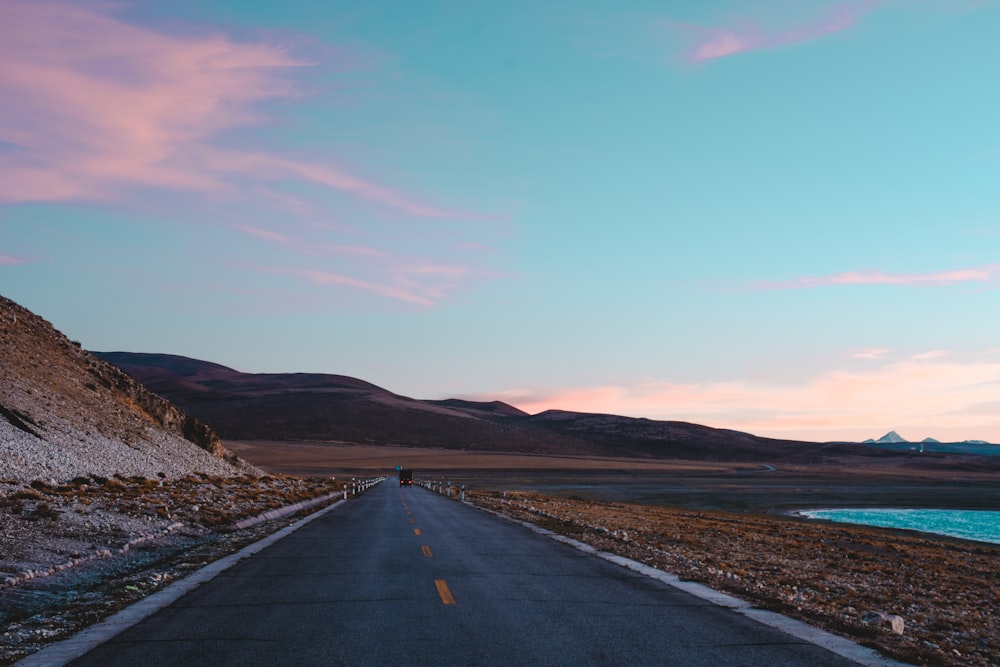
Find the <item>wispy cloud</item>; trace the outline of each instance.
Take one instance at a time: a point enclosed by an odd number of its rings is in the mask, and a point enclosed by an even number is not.
[[[1000,264],[979,267],[921,274],[891,274],[877,271],[861,272],[850,272],[818,277],[800,277],[789,281],[767,282],[757,283],[759,289],[786,289],[846,285],[880,285],[945,286],[966,283],[993,283],[1000,274]]]
[[[432,307],[446,299],[472,280],[493,277],[491,273],[467,263],[449,262],[408,254],[402,254],[372,246],[317,242],[313,239],[289,235],[269,229],[248,225],[235,225],[238,231],[265,244],[290,253],[296,257],[294,264],[259,266],[251,267],[254,272],[274,275],[295,277],[311,285],[329,288],[354,290],[424,307]],[[337,267],[331,271],[330,265]]]
[[[1000,379],[1000,356],[995,350],[966,360],[941,350],[933,350],[900,360],[867,365],[855,370],[832,369],[800,384],[774,385],[741,380],[698,384],[676,384],[658,380],[629,385],[571,388],[561,390],[521,389],[492,395],[532,413],[555,409],[696,422],[776,437],[818,440],[875,438],[892,429],[904,430],[916,438],[961,439],[978,438],[1000,443],[1000,414],[975,408],[996,401],[997,383]]]
[[[18,265],[22,264],[27,263],[27,260],[22,259],[8,255],[0,254],[0,266],[9,266]]]
[[[226,201],[225,216],[248,218],[243,222],[226,226],[287,252],[310,256],[337,254],[377,260],[380,264],[355,264],[329,275],[345,274],[327,283],[422,303],[449,294],[437,277],[417,269],[405,273],[419,297],[379,286],[401,280],[399,271],[378,277],[376,269],[390,269],[383,260],[394,253],[378,247],[399,236],[383,229],[371,234],[358,225],[332,224],[321,230],[314,225],[318,216],[330,221],[330,201],[344,202],[346,213],[387,224],[414,224],[456,220],[479,221],[496,217],[433,203],[433,198],[405,191],[336,163],[335,159],[305,159],[255,147],[251,128],[262,132],[273,120],[263,110],[306,97],[299,82],[315,65],[280,44],[238,41],[222,33],[170,34],[115,18],[113,4],[80,4],[18,0],[0,0],[0,177],[0,204],[85,201],[112,204],[143,202],[150,190],[172,194],[171,204],[179,209],[212,208],[208,202]],[[453,238],[417,228],[410,235],[421,239],[412,252],[436,256],[438,265],[454,264]],[[324,71],[355,66],[348,61],[322,63]],[[232,138],[238,130],[246,148],[233,148]],[[468,266],[462,275],[467,278],[483,274]],[[410,266],[420,265],[419,257],[405,259]]]
[[[377,258],[379,262],[376,268],[367,267],[350,274],[322,269],[265,267],[257,267],[256,272],[294,277],[315,286],[352,289],[427,308],[433,307],[459,288],[469,277],[469,268],[461,266],[439,265],[426,260],[422,261],[385,254]],[[346,249],[345,254],[352,254],[352,249]]]
[[[891,351],[886,348],[866,348],[852,352],[849,356],[854,359],[871,360],[881,359]]]
[[[4,19],[0,26],[0,138],[14,148],[0,153],[0,202],[84,200],[109,199],[128,187],[146,186],[185,191],[237,191],[244,186],[232,177],[239,175],[263,181],[300,180],[340,190],[414,216],[452,218],[473,215],[431,205],[407,194],[350,173],[335,165],[304,162],[266,153],[226,149],[212,142],[221,131],[255,124],[264,120],[258,106],[267,101],[294,98],[302,95],[287,73],[311,66],[279,45],[240,43],[218,34],[199,37],[181,37],[162,34],[72,5],[1,0]]]
[[[413,284],[406,286],[374,283],[349,276],[323,271],[296,270],[291,273],[307,281],[317,285],[325,285],[346,286],[377,294],[381,296],[407,302],[426,307],[434,306],[436,299],[431,296],[423,295],[413,288],[417,286]]]
[[[303,256],[326,257],[333,255],[342,255],[365,258],[378,259],[388,259],[392,257],[391,253],[378,248],[367,246],[332,243],[316,243],[312,238],[296,237],[270,229],[244,224],[237,224],[234,228],[240,232],[261,241],[277,246],[290,249]]]
[[[219,35],[197,38],[167,36],[121,22],[78,6],[5,0],[0,5],[5,19],[0,25],[0,95],[5,101],[0,114],[0,137],[14,148],[0,155],[0,202],[108,199],[127,186],[149,185],[175,190],[201,190],[226,188],[217,170],[206,164],[203,154],[213,150],[205,141],[219,130],[246,125],[259,120],[252,106],[264,100],[296,96],[296,88],[278,75],[279,71],[308,66],[279,48],[260,44],[239,44]]]
[[[829,8],[821,15],[810,21],[792,27],[776,30],[764,29],[757,21],[745,20],[737,25],[710,27],[672,23],[670,27],[681,31],[692,44],[686,53],[686,59],[695,62],[707,61],[752,51],[783,47],[816,40],[855,26],[863,16],[883,4],[885,0],[859,0],[854,2],[841,2]]]
[[[446,219],[481,219],[493,217],[471,212],[444,208],[425,203],[407,194],[353,175],[333,165],[310,164],[268,154],[198,147],[196,154],[200,163],[215,177],[238,174],[258,179],[275,181],[290,180],[306,181],[348,193],[416,217]]]
[[[248,225],[238,225],[237,229],[246,234],[261,240],[282,245],[288,245],[294,242],[292,238],[284,234],[261,228]]]

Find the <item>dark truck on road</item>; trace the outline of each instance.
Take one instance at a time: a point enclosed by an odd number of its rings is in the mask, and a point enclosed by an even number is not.
[[[412,486],[412,470],[406,469],[399,469],[399,480],[400,486]]]

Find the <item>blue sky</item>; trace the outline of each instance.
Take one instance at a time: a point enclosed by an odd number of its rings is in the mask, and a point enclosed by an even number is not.
[[[358,377],[413,397],[501,399],[532,412],[556,408],[690,421],[773,436],[819,440],[876,438],[892,428],[909,438],[1000,440],[1000,309],[1000,91],[994,83],[1000,56],[1000,2],[985,0],[728,0],[693,2],[210,2],[0,2],[0,292],[45,317],[88,349],[173,353],[221,363],[248,372],[326,371]]]

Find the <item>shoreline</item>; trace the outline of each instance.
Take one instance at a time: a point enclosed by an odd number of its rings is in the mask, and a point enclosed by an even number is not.
[[[921,513],[939,513],[943,515],[956,515],[960,513],[975,515],[980,514],[994,514],[1000,526],[1000,510],[935,508],[889,507],[823,508],[798,510],[790,514],[811,521],[885,528],[930,536],[941,536],[985,544],[1000,545],[1000,536],[978,533],[970,530],[970,534],[965,534],[953,528],[934,529],[927,526],[920,527],[911,525],[894,524],[889,522],[863,521],[812,515],[819,513],[911,513],[915,515]]]

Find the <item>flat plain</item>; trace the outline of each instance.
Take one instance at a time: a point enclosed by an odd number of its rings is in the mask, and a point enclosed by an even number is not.
[[[678,507],[773,513],[824,507],[898,507],[1000,510],[1000,473],[974,460],[957,461],[947,457],[845,458],[825,464],[762,464],[720,461],[524,455],[427,448],[353,445],[341,443],[261,441],[226,441],[226,446],[236,454],[270,472],[302,476],[366,477],[383,474],[393,475],[397,466],[412,469],[417,478],[466,484],[470,489],[531,490],[598,501],[614,501]]]

